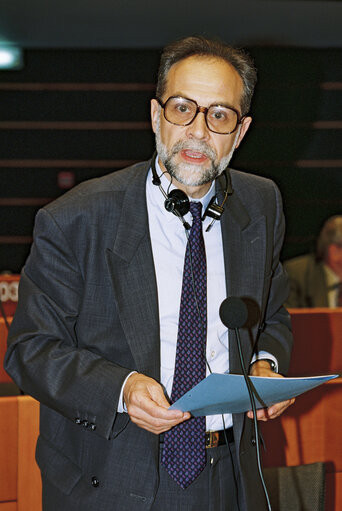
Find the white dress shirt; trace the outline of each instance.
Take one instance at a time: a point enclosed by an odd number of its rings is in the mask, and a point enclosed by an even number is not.
[[[149,226],[158,291],[158,299],[160,323],[161,367],[161,382],[165,389],[167,396],[171,395],[176,352],[179,314],[184,262],[187,240],[185,230],[179,218],[165,209],[164,204],[165,200],[158,186],[152,184],[152,174],[151,169],[147,178],[146,191]],[[226,289],[221,229],[220,222],[215,222],[209,232],[205,231],[212,219],[207,217],[203,222],[203,234],[205,245],[207,264],[207,360],[212,372],[223,373],[229,371],[228,331],[221,321],[218,313],[220,305],[226,297]],[[223,429],[222,416],[207,416],[207,430]],[[156,161],[156,170],[161,179],[163,188],[167,192],[174,188],[163,174]],[[201,200],[203,213],[215,192],[215,182],[207,193]],[[230,414],[225,417],[225,427],[232,426],[232,419]],[[184,218],[191,225],[193,220],[190,211]]]
[[[325,274],[328,291],[328,305],[331,309],[337,307],[338,303],[339,288],[340,278],[336,274],[330,267],[323,263],[323,267]]]

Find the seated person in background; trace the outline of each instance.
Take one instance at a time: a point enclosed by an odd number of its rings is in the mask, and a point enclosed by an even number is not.
[[[342,216],[332,216],[324,224],[320,232],[317,242],[316,254],[311,254],[300,256],[284,262],[284,266],[289,276],[291,289],[289,297],[285,305],[289,307],[342,307]]]

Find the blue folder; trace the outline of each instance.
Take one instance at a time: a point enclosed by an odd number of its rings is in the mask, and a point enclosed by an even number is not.
[[[170,406],[170,408],[189,412],[194,416],[202,416],[218,414],[246,412],[251,409],[250,401],[246,383],[242,375],[212,373]],[[252,386],[256,404],[256,408],[263,408],[271,405],[297,396],[326,382],[339,376],[336,374],[330,375],[294,378],[260,377],[249,377]]]

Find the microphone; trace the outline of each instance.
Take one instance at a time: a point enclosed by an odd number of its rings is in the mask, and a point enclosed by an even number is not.
[[[225,326],[231,329],[235,329],[240,328],[246,323],[248,316],[248,311],[246,305],[241,298],[237,297],[227,297],[222,303],[219,310],[220,319]]]
[[[246,324],[248,317],[248,310],[246,305],[242,299],[238,297],[227,297],[221,304],[219,311],[219,315],[222,322],[226,327],[235,331],[237,342],[241,367],[248,392],[252,410],[255,436],[258,471],[263,488],[267,503],[268,510],[272,511],[271,505],[262,472],[259,445],[259,430],[257,422],[255,400],[253,390],[253,385],[247,373],[243,357],[239,329]]]
[[[254,397],[251,384],[246,369],[243,357],[239,329],[246,323],[248,316],[248,311],[246,306],[242,299],[238,297],[227,297],[221,304],[219,311],[219,315],[222,322],[227,328],[235,330],[238,348],[241,367],[248,391],[253,411],[255,415],[255,406]]]

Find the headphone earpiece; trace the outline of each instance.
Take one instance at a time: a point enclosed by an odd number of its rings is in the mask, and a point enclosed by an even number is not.
[[[190,208],[190,202],[188,196],[181,190],[176,188],[170,191],[167,195],[167,197],[164,203],[165,209],[170,212],[177,214],[177,213],[181,216],[185,215],[189,212]]]
[[[216,196],[217,195],[213,196],[208,205],[202,217],[202,222],[207,216],[216,220],[220,220],[224,210],[223,206],[216,203]]]

